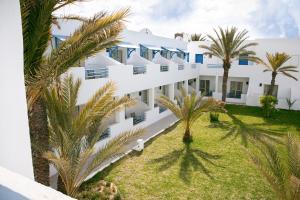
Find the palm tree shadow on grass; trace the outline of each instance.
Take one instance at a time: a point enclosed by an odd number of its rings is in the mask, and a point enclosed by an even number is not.
[[[241,143],[246,147],[248,147],[249,141],[257,141],[266,144],[267,141],[271,141],[277,143],[282,144],[282,141],[280,137],[283,136],[282,131],[284,130],[273,130],[269,129],[269,130],[252,125],[245,124],[242,120],[238,119],[237,117],[229,113],[228,112],[228,116],[232,119],[232,123],[228,122],[220,122],[216,125],[214,126],[225,130],[227,130],[226,131],[225,135],[220,139],[222,140],[226,140],[224,139],[232,138],[233,140],[239,137],[241,138]]]
[[[150,163],[155,164],[159,163],[158,171],[163,171],[168,169],[172,166],[177,162],[180,161],[180,165],[179,176],[185,183],[189,184],[191,180],[193,171],[201,171],[207,176],[212,179],[213,179],[213,177],[210,171],[204,164],[204,162],[214,166],[218,166],[213,161],[221,158],[221,156],[219,155],[214,155],[206,152],[199,149],[192,148],[190,143],[186,143],[184,147],[183,148],[178,150],[174,150],[171,152],[161,157],[151,160]]]

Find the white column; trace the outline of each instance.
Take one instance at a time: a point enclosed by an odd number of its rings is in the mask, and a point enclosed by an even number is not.
[[[18,0],[1,0],[0,13],[0,63],[0,92],[1,96],[0,101],[0,165],[12,171],[23,175],[33,180],[33,171],[31,150],[29,130],[27,111],[27,107],[25,91],[23,67],[23,46],[22,29],[20,8]]]
[[[197,76],[196,81],[196,88],[195,86],[196,94],[200,93],[199,92],[199,85],[200,81],[199,76]]]
[[[125,108],[122,109],[118,112],[117,112],[115,116],[116,116],[116,122],[119,123],[120,123],[125,120]]]
[[[218,93],[218,87],[219,79],[217,75],[216,74],[215,81],[215,92]]]
[[[170,100],[172,100],[173,102],[174,98],[174,83],[170,84],[168,86],[168,93]]]
[[[148,88],[148,104],[150,109],[154,109],[155,96],[155,92],[154,88],[150,88],[149,90]]]
[[[185,80],[183,86],[183,87],[188,94],[188,80]]]

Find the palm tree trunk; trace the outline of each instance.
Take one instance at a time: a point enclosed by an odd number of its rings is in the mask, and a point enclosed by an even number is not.
[[[226,102],[227,90],[227,84],[229,71],[230,65],[229,63],[223,63],[223,67],[224,71],[223,75],[222,90],[222,101]]]
[[[45,104],[41,98],[39,98],[32,106],[32,111],[29,116],[29,122],[31,142],[33,164],[35,180],[40,183],[48,186],[49,184],[49,164],[47,160],[42,157],[42,153],[49,148],[49,137],[47,121],[47,117]]]
[[[192,137],[190,131],[189,123],[187,123],[186,126],[185,132],[183,138],[183,142],[186,142],[184,143],[188,142],[187,143],[193,141],[192,140]]]
[[[269,95],[273,95],[273,93],[275,85],[275,81],[277,73],[276,72],[272,72],[272,76],[271,83],[269,90],[267,94]]]

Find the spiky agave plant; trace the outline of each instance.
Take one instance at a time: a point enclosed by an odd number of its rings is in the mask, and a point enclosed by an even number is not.
[[[266,53],[266,56],[268,63],[267,63],[260,59],[258,63],[263,65],[266,69],[262,72],[270,72],[272,73],[271,84],[269,89],[267,95],[272,95],[274,90],[276,76],[279,74],[283,74],[283,75],[293,79],[297,81],[298,79],[294,76],[289,73],[294,72],[298,72],[297,67],[292,65],[284,65],[291,57],[285,53],[278,53],[278,52],[274,54],[268,53]]]
[[[78,93],[81,82],[78,80],[74,82],[72,76],[66,76],[62,81],[51,86],[45,93],[45,100],[47,108],[47,112],[49,121],[50,139],[50,150],[44,152],[44,156],[56,169],[64,185],[64,188],[67,194],[73,197],[77,194],[78,188],[88,175],[96,169],[101,163],[119,150],[123,143],[127,141],[129,137],[142,132],[142,129],[125,132],[107,142],[103,148],[96,150],[94,146],[107,127],[107,119],[125,106],[129,106],[134,104],[133,100],[125,96],[117,99],[114,98],[115,87],[113,83],[109,82],[97,91],[80,109],[76,106]]]
[[[244,30],[240,31],[240,33],[236,27],[233,27],[224,29],[220,28],[218,32],[215,28],[214,31],[216,36],[209,35],[207,36],[212,42],[211,46],[204,45],[200,45],[200,47],[208,51],[203,54],[212,55],[219,58],[223,61],[223,66],[224,72],[223,71],[222,93],[222,101],[226,101],[227,84],[228,76],[232,61],[240,56],[246,59],[256,62],[258,60],[255,56],[255,52],[247,49],[250,47],[255,46],[258,44],[253,42],[246,43],[248,31]]]
[[[89,19],[76,16],[62,16],[66,19],[81,20],[81,26],[55,49],[47,51],[51,38],[51,26],[55,25],[59,27],[58,17],[54,15],[56,11],[70,4],[84,1],[82,0],[20,0],[20,4],[22,20],[24,55],[24,67],[25,81],[27,92],[27,99],[29,111],[29,122],[35,180],[45,185],[49,185],[49,163],[41,155],[40,147],[47,149],[49,148],[48,139],[47,119],[44,101],[42,97],[46,88],[54,82],[57,78],[71,67],[75,66],[81,60],[117,43],[119,38],[119,34],[124,28],[124,20],[129,13],[128,9],[121,10],[110,14],[104,12],[100,13]]]
[[[214,100],[213,98],[208,98],[206,99],[202,97],[204,96],[198,96],[194,90],[189,96],[183,87],[182,89],[181,87],[180,94],[182,95],[176,96],[177,104],[166,96],[162,96],[157,99],[158,103],[172,111],[174,115],[184,123],[185,128],[185,132],[183,137],[183,141],[186,142],[191,142],[192,140],[191,128],[194,123],[204,112],[222,110],[224,104],[222,102]]]
[[[278,150],[274,146],[270,144],[262,146],[258,146],[263,156],[259,156],[252,153],[250,154],[253,162],[258,168],[269,183],[279,199],[284,200],[296,200],[300,199],[300,143],[294,139],[290,134],[288,137],[285,147],[288,157],[287,159],[282,158]]]

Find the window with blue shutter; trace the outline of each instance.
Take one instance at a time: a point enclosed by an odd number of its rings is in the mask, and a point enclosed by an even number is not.
[[[248,65],[249,63],[248,59],[242,58],[240,56],[239,61],[239,65]]]
[[[199,63],[203,64],[203,54],[195,54],[195,63]]]

